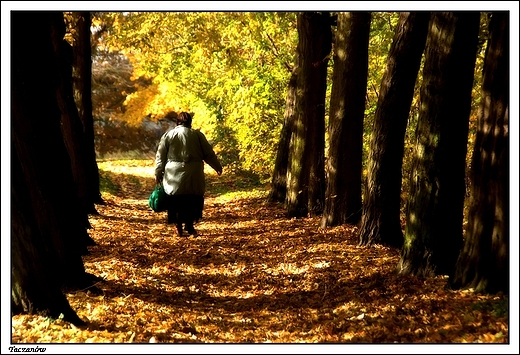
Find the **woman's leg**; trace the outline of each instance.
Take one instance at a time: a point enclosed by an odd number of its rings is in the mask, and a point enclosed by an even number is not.
[[[197,231],[195,230],[193,221],[190,221],[185,223],[185,228],[189,235],[193,235],[194,236],[198,235]]]
[[[204,202],[204,197],[199,195],[191,195],[187,204],[189,207],[187,210],[189,211],[187,215],[185,226],[186,231],[191,235],[197,236],[198,234],[194,227],[194,223],[198,221],[202,218],[202,214]]]
[[[179,198],[175,196],[169,196],[169,207],[167,211],[167,223],[170,224],[174,224],[175,226],[175,232],[176,236],[180,237],[183,235],[182,222],[183,222],[179,213]]]
[[[182,226],[184,223],[184,228],[188,234],[196,236],[198,234],[194,227],[194,223],[201,219],[204,202],[203,196],[195,195],[177,195],[171,196],[170,207],[168,210],[168,224],[176,224],[176,232],[178,236],[182,236]]]

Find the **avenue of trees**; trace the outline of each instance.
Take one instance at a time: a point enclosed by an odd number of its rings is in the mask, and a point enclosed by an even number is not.
[[[450,287],[490,293],[509,291],[509,11],[415,12],[389,13],[368,12],[232,13],[113,13],[12,11],[11,18],[11,256],[12,313],[39,313],[83,324],[65,298],[63,290],[92,287],[97,277],[86,273],[81,259],[93,241],[88,234],[88,215],[96,213],[95,205],[102,203],[96,159],[96,128],[123,119],[130,125],[139,126],[143,120],[159,121],[180,110],[195,111],[194,125],[207,133],[229,170],[248,170],[271,182],[270,201],[284,204],[288,217],[321,216],[320,228],[346,224],[359,225],[359,244],[366,246],[381,244],[401,249],[401,259],[395,270],[400,274],[423,276],[448,275]],[[466,204],[468,209],[466,230],[462,229]],[[472,164],[466,164],[469,150]]]

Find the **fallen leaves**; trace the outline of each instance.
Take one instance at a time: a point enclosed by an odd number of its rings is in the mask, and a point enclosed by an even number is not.
[[[318,218],[286,219],[280,206],[265,204],[267,191],[256,186],[251,196],[246,185],[230,194],[215,194],[210,187],[205,203],[204,218],[196,227],[200,235],[196,238],[179,238],[174,235],[172,227],[166,225],[166,213],[154,213],[148,208],[147,199],[153,188],[153,160],[127,166],[100,162],[100,169],[110,170],[121,192],[117,196],[103,195],[108,204],[97,206],[100,214],[89,217],[93,228],[88,232],[97,243],[84,258],[86,271],[105,279],[97,285],[104,295],[93,295],[86,291],[66,294],[71,306],[88,325],[80,329],[66,322],[25,315],[12,317],[12,343],[369,343],[508,343],[508,301],[506,296],[479,295],[469,292],[447,290],[445,277],[427,278],[399,277],[393,272],[400,256],[398,250],[381,246],[361,247],[357,245],[356,227],[347,225],[320,230]],[[208,185],[220,181],[232,187],[238,176],[217,177],[208,172]]]

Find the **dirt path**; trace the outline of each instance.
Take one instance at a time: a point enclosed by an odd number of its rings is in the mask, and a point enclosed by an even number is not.
[[[196,225],[199,237],[175,237],[171,226],[166,225],[166,213],[154,213],[148,207],[147,198],[153,187],[152,169],[148,166],[102,168],[113,173],[121,188],[118,196],[106,197],[107,204],[98,208],[100,215],[91,217],[92,229],[89,234],[98,243],[84,259],[86,271],[105,279],[98,286],[105,294],[95,295],[85,291],[67,295],[71,305],[90,325],[85,329],[77,329],[65,323],[55,322],[60,331],[36,329],[36,325],[19,316],[12,341],[88,342],[245,343],[413,343],[508,342],[507,298],[475,295],[469,292],[454,292],[444,289],[447,280],[442,277],[427,279],[397,277],[393,272],[399,257],[398,250],[382,247],[357,247],[356,228],[348,225],[319,231],[317,218],[286,219],[280,206],[265,204],[265,189],[207,194],[203,221]],[[209,174],[208,179],[215,192],[218,184],[237,186],[237,177],[218,178]]]

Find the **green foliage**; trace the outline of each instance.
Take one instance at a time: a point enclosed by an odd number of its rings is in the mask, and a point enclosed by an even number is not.
[[[295,13],[258,12],[179,12],[143,13],[104,13],[105,23],[112,23],[103,42],[108,49],[120,51],[128,57],[134,69],[133,76],[150,78],[156,86],[156,93],[144,88],[126,97],[124,118],[134,121],[139,117],[164,115],[165,112],[186,110],[195,113],[194,122],[204,127],[204,132],[215,145],[215,150],[221,153],[226,163],[238,169],[250,170],[265,176],[270,175],[275,156],[276,144],[283,121],[285,96],[297,38]]]
[[[493,301],[489,300],[478,301],[471,306],[472,310],[483,312],[490,313],[495,317],[508,317],[508,310],[509,308],[508,303],[508,298],[500,298]]]
[[[112,195],[117,195],[121,190],[121,186],[114,182],[116,181],[115,176],[116,174],[112,172],[106,171],[100,169],[99,173],[100,177],[100,192]]]
[[[219,196],[219,200],[231,200],[234,198],[251,198],[266,197],[268,193],[265,182],[260,180],[257,175],[242,171],[231,173],[222,176],[215,180],[211,175],[207,175],[207,194]]]
[[[105,30],[96,32],[96,59],[92,66],[96,68],[93,86],[95,96],[96,118],[111,121],[109,127],[138,126],[145,117],[152,121],[160,119],[170,112],[188,111],[194,113],[194,126],[206,134],[227,169],[233,171],[250,171],[265,179],[271,175],[284,114],[287,86],[297,43],[296,12],[106,12],[96,13],[93,22],[94,28]],[[382,77],[386,69],[386,62],[399,17],[399,12],[372,12],[363,150],[363,161],[366,166],[374,116]],[[481,72],[487,33],[487,13],[482,14],[481,38],[475,73],[475,85],[468,143],[468,162],[471,155],[480,95]],[[403,164],[403,191],[407,191],[407,179],[410,169],[410,154],[414,141],[419,102],[419,92],[422,76],[419,72],[405,140],[405,152]],[[106,151],[146,150],[135,142],[150,139],[147,132],[131,133],[125,128],[130,144],[105,144]],[[326,113],[330,94],[332,65],[330,61]],[[154,144],[148,141],[147,146],[153,150]]]

